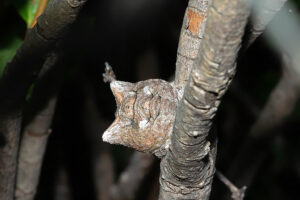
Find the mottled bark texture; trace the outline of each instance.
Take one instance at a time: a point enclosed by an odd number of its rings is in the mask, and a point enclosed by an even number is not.
[[[190,0],[186,9],[181,30],[177,53],[175,85],[178,89],[182,91],[187,81],[194,62],[197,57],[204,31],[207,18],[207,13],[209,4],[212,0]]]
[[[82,1],[78,0],[51,0],[43,14],[38,18],[38,22],[33,28],[28,30],[26,37],[22,45],[12,60],[12,61],[7,64],[0,81],[0,167],[0,200],[13,200],[16,169],[16,165],[21,123],[22,115],[22,110],[28,88],[36,78],[50,49],[51,49],[57,40],[62,37],[69,28],[69,26],[75,19],[80,9],[86,0]]]
[[[177,109],[175,121],[171,138],[171,143],[170,148],[167,154],[162,160],[161,164],[160,189],[160,200],[179,199],[190,199],[201,200],[209,198],[213,176],[215,171],[216,141],[210,133],[213,118],[222,97],[226,91],[230,82],[234,75],[235,71],[237,53],[240,48],[241,39],[243,34],[249,11],[249,7],[246,0],[215,0],[209,8],[208,17],[203,40],[192,70],[184,91],[183,97]]]
[[[52,53],[45,62],[39,76],[39,80],[35,85],[33,93],[31,98],[29,107],[30,111],[30,119],[24,129],[21,141],[18,161],[16,186],[15,195],[15,200],[33,200],[36,193],[41,168],[44,154],[46,148],[48,137],[51,132],[50,128],[56,105],[58,88],[62,76],[58,70],[57,65],[59,57],[56,53]]]
[[[269,22],[271,21],[274,16],[282,7],[287,0],[253,0],[253,9],[252,22],[250,26],[250,30],[249,37],[247,41],[247,47],[249,47],[264,31]]]

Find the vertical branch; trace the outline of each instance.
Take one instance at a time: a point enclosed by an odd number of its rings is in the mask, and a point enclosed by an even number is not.
[[[203,36],[206,22],[207,18],[207,13],[210,1],[212,0],[190,0],[186,9],[182,26],[181,31],[178,47],[177,54],[176,69],[176,73],[175,84],[178,89],[183,89],[185,84],[187,81],[194,62],[197,56]]]
[[[98,200],[111,200],[111,190],[113,185],[114,175],[114,167],[111,153],[109,150],[111,149],[104,148],[106,149],[103,148],[101,152],[96,156],[100,157],[96,160],[95,165],[95,179],[98,196],[97,197]]]
[[[18,165],[17,174],[17,179],[15,195],[15,200],[33,200],[36,193],[43,157],[47,141],[50,131],[46,132],[43,134],[38,133],[38,135],[33,135],[36,133],[32,133],[27,130],[24,134],[21,144],[20,151],[21,151]]]
[[[57,70],[53,69],[57,63],[59,58],[57,53],[52,53],[47,59],[43,66],[41,73],[41,77],[39,81],[36,85],[32,96],[30,106],[33,117],[25,128],[21,141],[19,158],[18,159],[17,178],[15,196],[15,200],[33,200],[35,195],[39,179],[43,158],[47,143],[48,137],[51,132],[50,128],[55,109],[57,98],[58,86],[60,82],[61,75],[57,73]]]
[[[243,34],[249,11],[247,0],[215,0],[209,9],[207,22],[203,40],[188,81],[185,88],[183,97],[177,109],[170,148],[167,154],[162,160],[160,182],[161,186],[160,193],[160,200],[175,199],[208,199],[210,194],[212,181],[215,169],[216,142],[213,138],[212,134],[209,134],[213,118],[216,112],[222,96],[226,91],[235,72],[236,61],[237,53],[240,48],[241,40]]]
[[[56,42],[60,38],[68,31],[69,27],[75,20],[82,6],[87,0],[52,0],[47,6],[43,14],[38,18],[37,23],[33,28],[29,30],[22,45],[18,50],[12,61],[7,64],[0,81],[0,166],[0,200],[9,200],[13,199],[14,193],[17,155],[19,142],[23,106],[28,88],[36,78],[45,60],[45,58]]]
[[[110,145],[103,143],[99,143],[99,130],[103,130],[108,124],[102,116],[100,116],[98,112],[94,94],[91,85],[86,83],[84,91],[85,91],[85,98],[86,96],[85,102],[84,117],[83,115],[84,123],[84,130],[88,138],[89,144],[91,147],[92,156],[93,160],[93,182],[95,183],[96,199],[101,200],[110,200],[110,190],[113,184],[114,179],[115,175],[114,170],[114,164],[110,147]]]

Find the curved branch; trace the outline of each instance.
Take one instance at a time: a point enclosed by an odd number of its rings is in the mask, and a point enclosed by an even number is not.
[[[125,200],[134,199],[135,194],[138,189],[141,182],[147,173],[151,170],[151,166],[152,166],[156,158],[152,155],[138,152],[134,152],[130,160],[130,162],[126,169],[121,174],[117,184],[112,187],[111,194],[113,200]]]
[[[271,93],[264,107],[250,130],[249,137],[244,141],[239,150],[237,156],[233,161],[228,173],[236,178],[238,183],[241,183],[250,186],[251,183],[259,167],[267,155],[270,145],[274,139],[277,132],[276,130],[282,126],[286,120],[291,114],[295,107],[300,97],[300,81],[298,73],[294,72],[297,67],[297,63],[293,63],[291,58],[287,58],[286,56],[282,56],[283,63],[282,68],[283,73],[279,81]]]
[[[30,85],[36,78],[49,52],[53,47],[58,39],[59,39],[68,31],[69,27],[75,20],[82,6],[87,0],[51,0],[47,6],[43,14],[39,17],[36,25],[31,30],[30,28],[22,45],[17,52],[12,61],[8,63],[0,80],[0,166],[0,200],[9,200],[13,199],[16,168],[16,163],[19,140],[23,106],[26,94]]]
[[[212,180],[215,169],[216,143],[212,136],[209,132],[211,128],[213,118],[217,110],[221,98],[226,91],[235,72],[236,60],[237,54],[240,47],[242,37],[247,20],[249,11],[247,0],[215,0],[209,10],[208,18],[203,41],[198,55],[185,88],[183,97],[177,109],[170,149],[167,154],[162,160],[160,182],[161,186],[160,193],[160,200],[173,199],[208,199],[210,194]]]

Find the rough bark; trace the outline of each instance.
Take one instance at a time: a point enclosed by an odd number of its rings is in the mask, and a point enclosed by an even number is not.
[[[207,19],[207,13],[209,5],[212,0],[190,0],[186,9],[181,30],[177,53],[176,69],[175,80],[175,84],[178,89],[182,90],[184,87],[187,81],[194,62],[197,57],[200,46],[203,36]]]
[[[252,22],[250,26],[250,31],[248,40],[246,45],[249,47],[264,31],[266,27],[275,15],[282,7],[287,0],[253,0],[253,5],[254,12],[252,16]]]
[[[225,93],[232,78],[235,72],[236,60],[249,11],[247,0],[215,0],[209,9],[207,22],[203,40],[188,81],[185,87],[183,97],[177,109],[175,121],[171,138],[171,143],[170,148],[167,154],[162,160],[161,164],[160,189],[160,200],[175,199],[208,199],[210,194],[211,185],[215,169],[216,143],[210,131],[213,118],[217,110],[221,98]]]
[[[9,200],[13,199],[14,191],[16,168],[16,164],[22,115],[22,110],[28,88],[36,78],[50,49],[52,48],[56,41],[64,35],[69,28],[69,26],[75,19],[81,7],[87,1],[73,0],[51,0],[43,14],[39,17],[36,25],[31,30],[30,28],[23,43],[12,60],[7,65],[0,81],[0,167],[0,200]]]
[[[33,93],[30,104],[31,114],[32,118],[24,129],[22,139],[21,138],[20,151],[18,161],[16,186],[15,197],[16,200],[33,200],[35,196],[40,174],[43,158],[47,143],[48,137],[51,132],[50,128],[55,109],[57,99],[58,87],[60,84],[60,80],[62,76],[58,74],[57,65],[59,57],[56,53],[52,53],[47,59],[43,66],[39,80],[36,84]],[[52,85],[48,85],[51,81]]]

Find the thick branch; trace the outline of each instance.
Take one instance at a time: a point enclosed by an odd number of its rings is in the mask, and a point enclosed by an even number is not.
[[[181,31],[178,47],[177,55],[176,68],[176,73],[175,84],[178,89],[183,89],[187,81],[194,62],[197,56],[203,36],[206,22],[207,20],[207,13],[209,4],[212,0],[190,0],[186,9]]]
[[[81,6],[85,1],[65,0],[53,0],[48,5],[44,12],[38,19],[37,23],[33,29],[29,29],[23,44],[17,52],[12,61],[7,64],[0,82],[1,99],[0,97],[2,115],[18,113],[22,105],[29,86],[34,81],[40,70],[49,50],[52,48],[56,41],[64,35],[69,28],[69,25],[74,22],[79,10],[80,10]]]
[[[212,120],[217,110],[221,98],[226,91],[229,84],[235,72],[236,59],[249,12],[248,5],[246,0],[215,0],[209,10],[207,23],[204,36],[199,53],[198,58],[195,62],[188,81],[185,87],[184,95],[177,109],[171,142],[170,150],[161,162],[161,171],[160,182],[161,186],[160,195],[160,200],[173,199],[208,199],[210,194],[212,180],[215,168],[216,145],[209,133],[212,124]]]
[[[86,0],[82,1],[76,0],[51,0],[44,12],[38,19],[38,21],[34,28],[29,30],[24,41],[24,42],[12,60],[7,65],[0,81],[0,167],[0,200],[11,200],[13,197],[14,191],[13,191],[15,179],[16,167],[16,160],[18,148],[22,111],[24,100],[29,87],[35,79],[41,68],[49,51],[53,46],[57,40],[63,36],[69,28],[69,26],[75,19],[80,9]]]

